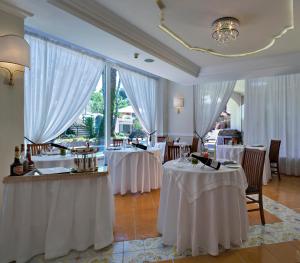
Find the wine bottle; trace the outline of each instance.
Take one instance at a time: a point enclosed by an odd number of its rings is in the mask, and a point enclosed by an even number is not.
[[[132,145],[143,150],[147,150],[147,146],[146,146],[142,144],[136,143],[132,143]]]
[[[198,159],[199,161],[208,166],[217,170],[220,168],[221,164],[221,163],[212,159],[208,158],[207,158],[193,154],[191,156],[194,158]]]
[[[23,166],[23,162],[24,163],[26,157],[25,154],[25,149],[24,144],[21,144],[21,148],[20,161]]]
[[[23,169],[24,173],[27,173],[28,171],[28,155],[30,155],[30,145],[27,145],[26,153],[25,158],[23,164]]]
[[[27,163],[26,165],[27,167],[26,172],[29,172],[35,169],[35,165],[31,158],[30,145],[27,145],[27,149],[26,158]]]
[[[10,169],[10,175],[13,176],[19,176],[23,174],[23,166],[20,161],[20,151],[18,146],[16,146],[15,149],[15,157],[14,162],[15,163],[11,164]]]

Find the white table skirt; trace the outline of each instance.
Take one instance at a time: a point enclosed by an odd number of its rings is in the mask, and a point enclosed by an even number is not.
[[[45,253],[45,258],[49,259],[65,255],[72,249],[82,251],[93,245],[95,249],[100,249],[112,243],[113,239],[114,207],[114,203],[110,179],[109,175],[96,178],[73,179],[52,181],[24,182],[12,183],[4,185],[4,197],[3,204],[0,216],[0,262],[6,263],[15,260],[18,262],[25,262],[35,255]]]
[[[164,244],[169,245],[176,245],[178,253],[182,253],[187,249],[192,249],[192,255],[195,256],[201,253],[208,253],[212,255],[219,255],[219,244],[228,249],[234,245],[240,246],[243,240],[247,240],[248,224],[248,219],[245,195],[245,189],[247,186],[245,175],[241,168],[233,172],[231,178],[229,169],[225,171],[220,171],[216,173],[207,169],[201,173],[200,167],[194,168],[176,168],[174,162],[168,162],[164,168],[163,180],[161,189],[158,222],[158,230],[162,235]],[[226,178],[223,183],[222,185],[222,178]],[[199,194],[197,194],[197,189],[199,189]]]
[[[120,193],[123,195],[130,191],[131,193],[144,192],[149,192],[153,189],[159,189],[161,185],[162,169],[162,162],[160,153],[160,149],[155,148],[146,151],[138,149],[137,150],[128,148],[130,149],[126,149],[111,151],[105,151],[104,153],[109,169],[110,174],[112,179],[113,191],[114,194]]]
[[[221,160],[233,160],[238,162],[241,163],[242,159],[243,152],[245,148],[245,146],[241,145],[217,145],[216,150],[216,159]],[[263,184],[266,185],[271,178],[270,162],[269,159],[268,151],[266,151],[266,152],[263,175]],[[264,147],[253,147],[247,146],[247,148],[250,148],[262,150],[266,150],[266,148]]]

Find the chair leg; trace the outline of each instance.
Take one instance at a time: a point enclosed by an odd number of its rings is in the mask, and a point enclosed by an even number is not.
[[[276,168],[278,176],[279,182],[281,180],[279,168],[279,162],[277,162]]]
[[[263,198],[262,193],[259,193],[259,208],[261,221],[262,225],[265,225],[264,208],[263,210]]]

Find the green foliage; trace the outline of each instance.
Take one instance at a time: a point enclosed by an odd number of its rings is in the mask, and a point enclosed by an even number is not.
[[[89,133],[89,138],[94,138],[96,136],[94,126],[94,122],[93,117],[85,117],[83,121],[84,121],[84,125],[85,124],[87,129]]]
[[[104,105],[103,94],[100,90],[99,92],[95,91],[94,91],[92,95],[89,103],[90,107],[92,113],[104,113]]]
[[[68,128],[65,133],[66,136],[75,135],[76,134],[75,131],[70,128]]]

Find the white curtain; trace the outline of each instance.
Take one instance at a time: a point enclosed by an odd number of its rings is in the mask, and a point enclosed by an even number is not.
[[[281,144],[280,154],[281,158],[281,172],[292,175],[300,175],[300,142],[299,138],[300,124],[300,74],[294,74],[292,75],[286,75],[247,80],[245,92],[245,130],[244,139],[247,144],[261,144],[269,146],[271,139],[281,139]]]
[[[149,134],[155,131],[156,125],[156,106],[157,102],[156,98],[157,90],[157,81],[154,79],[125,69],[120,67],[118,67],[120,78],[123,85],[128,98],[130,102],[137,117],[145,131]]]
[[[90,98],[92,92],[95,88],[102,73],[105,64],[102,60],[91,57],[38,37],[30,35],[25,35],[25,38],[28,42],[30,46],[31,69],[25,71],[25,136],[36,143],[42,143],[54,139],[72,125],[85,108]]]
[[[194,128],[198,135],[202,138],[212,129],[220,114],[224,110],[229,99],[232,93],[235,86],[236,81],[220,81],[218,82],[204,82],[194,86]]]

